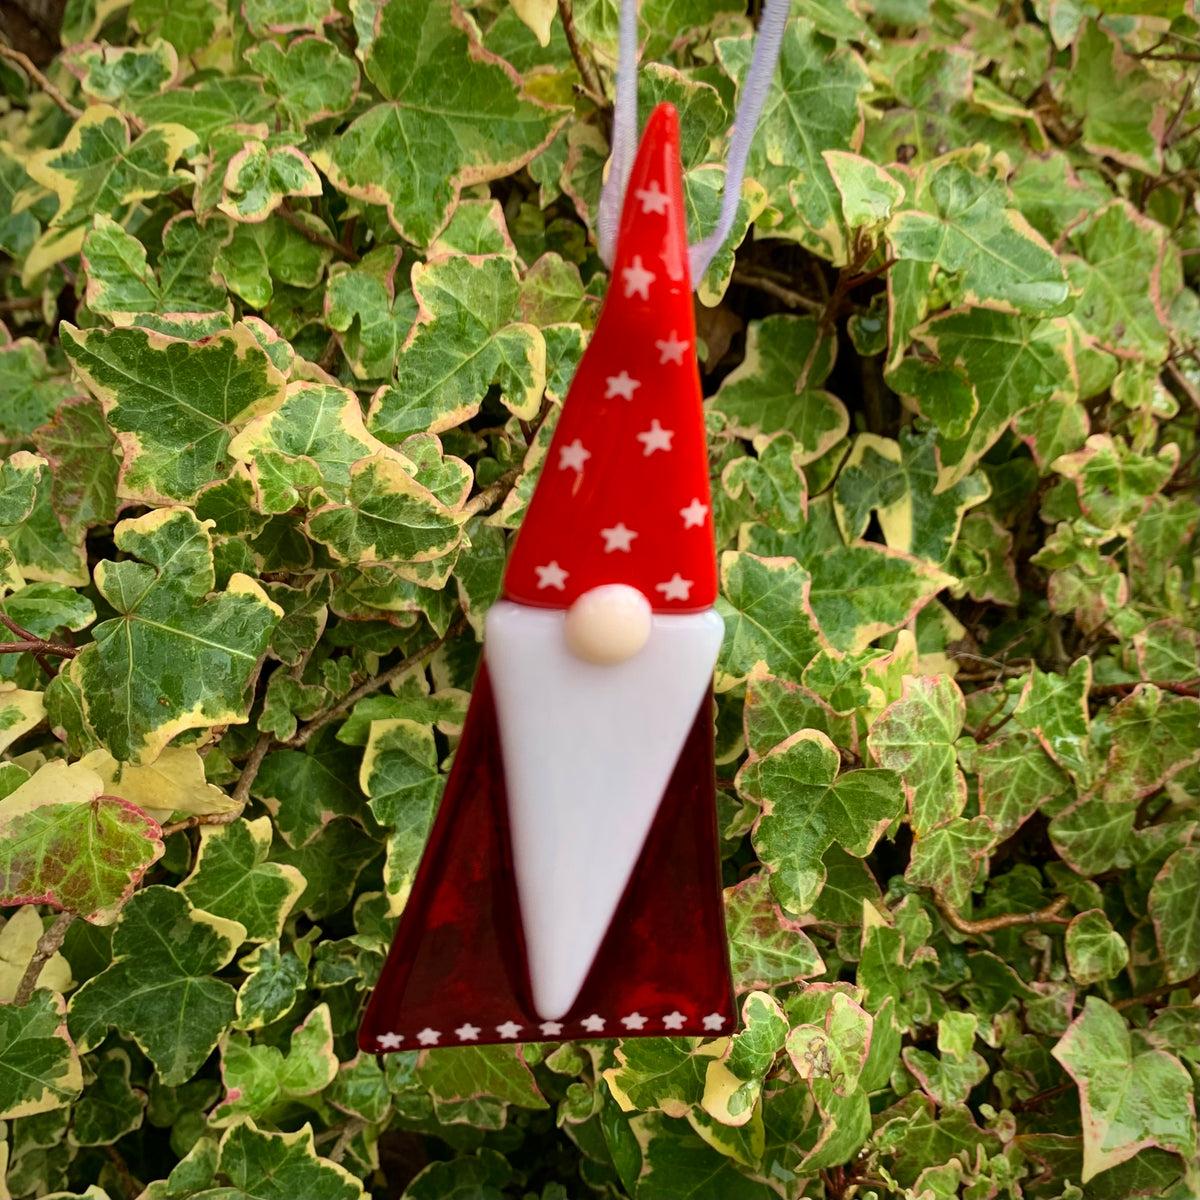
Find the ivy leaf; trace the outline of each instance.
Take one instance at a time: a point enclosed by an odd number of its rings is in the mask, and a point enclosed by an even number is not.
[[[911,859],[904,878],[912,885],[930,887],[953,908],[961,909],[968,901],[983,858],[996,843],[995,831],[988,817],[978,816],[968,819],[956,815],[950,820],[914,838]]]
[[[1068,401],[1076,396],[1076,382],[1066,326],[1062,321],[1039,321],[994,310],[977,308],[949,313],[933,318],[914,331],[914,336],[932,351],[943,365],[957,366],[964,372],[978,398],[978,409],[967,432],[958,438],[938,436],[939,490],[945,490],[965,478],[1020,411],[1033,405],[1057,400]]]
[[[136,763],[152,762],[165,745],[181,731],[247,720],[245,688],[281,614],[254,580],[234,573],[225,591],[212,596],[215,583],[211,539],[191,511],[173,506],[118,524],[114,534],[116,547],[132,557],[120,562],[102,561],[94,571],[98,590],[120,615],[95,627],[92,641],[71,661],[70,678],[80,689],[89,726],[118,760]],[[161,670],[168,663],[177,668],[165,676]]]
[[[1069,786],[1069,778],[1048,756],[1033,733],[1017,729],[980,746],[971,738],[962,739],[959,746],[959,757],[963,768],[978,776],[979,810],[991,820],[998,841],[1006,840],[1044,803],[1063,794]]]
[[[207,46],[224,14],[218,0],[185,0],[181,3],[169,3],[165,0],[134,0],[130,10],[130,18],[143,33],[159,32],[183,56],[191,55]]]
[[[330,737],[322,737],[311,740],[303,750],[276,750],[266,756],[252,787],[252,795],[262,800],[275,819],[276,826],[286,843],[293,847],[303,846],[339,816],[357,815],[365,802],[357,784],[358,756]]]
[[[168,42],[156,41],[145,47],[126,46],[80,45],[64,56],[80,79],[82,90],[90,99],[117,105],[159,93],[177,77],[179,72],[179,56]]]
[[[801,924],[787,917],[771,896],[769,876],[753,875],[725,891],[725,907],[732,968],[736,988],[739,992],[760,990],[799,982],[822,974],[826,968],[817,949],[805,933]]]
[[[59,206],[52,224],[57,228],[76,226],[94,214],[110,214],[122,206],[167,192],[186,183],[186,177],[171,170],[176,160],[195,144],[195,135],[181,125],[155,124],[131,142],[127,120],[115,109],[106,105],[92,105],[80,116],[59,147],[39,152],[28,161],[27,168],[32,179],[58,196]]]
[[[288,914],[305,887],[305,881],[295,868],[266,861],[272,838],[270,818],[265,816],[254,820],[238,820],[226,825],[208,826],[200,830],[200,844],[193,871],[178,887],[193,905],[216,916],[239,921],[245,928],[246,941],[265,941],[278,937]]]
[[[961,814],[967,802],[967,783],[957,764],[956,744],[965,718],[965,702],[958,686],[947,676],[904,677],[902,697],[883,711],[872,727],[868,744],[873,759],[882,767],[900,774],[907,800],[913,832],[919,838],[937,826]]]
[[[1082,119],[1082,144],[1099,157],[1108,157],[1139,171],[1158,175],[1162,170],[1162,144],[1167,118],[1161,87],[1143,66],[1122,50],[1116,35],[1090,19],[1073,47],[1072,69],[1065,79],[1064,98]]]
[[[297,953],[281,951],[278,941],[270,941],[260,945],[238,961],[238,966],[248,974],[237,995],[235,1028],[253,1030],[271,1024],[287,1015],[304,989],[308,978],[307,964]]]
[[[1196,745],[1195,731],[1200,717],[1200,704],[1192,697],[1169,697],[1152,684],[1142,684],[1112,709],[1109,715],[1110,742],[1104,777],[1104,795],[1107,800],[1129,801],[1150,795],[1170,779],[1200,759],[1200,746]]]
[[[785,430],[795,436],[801,466],[820,458],[846,435],[849,419],[842,402],[820,387],[834,366],[835,342],[821,334],[818,322],[812,318],[776,315],[748,325],[745,358],[725,379],[709,406],[726,415],[734,433],[752,439],[760,452],[771,436]]]
[[[87,1085],[75,1108],[69,1137],[72,1145],[84,1147],[109,1145],[141,1127],[146,1103],[146,1094],[130,1084],[131,1064],[129,1055],[124,1049],[114,1048],[89,1063],[95,1076]]]
[[[1002,304],[1031,315],[1058,315],[1071,310],[1070,289],[1063,267],[1055,253],[1017,210],[1006,207],[1008,198],[1004,178],[1009,167],[1005,160],[983,161],[976,150],[954,152],[921,169],[917,176],[914,206],[894,215],[888,228],[888,240],[896,257],[935,264],[955,276],[959,301],[971,305]]]
[[[368,1195],[357,1178],[341,1166],[316,1154],[311,1124],[306,1124],[294,1133],[261,1132],[252,1120],[245,1119],[225,1132],[220,1145],[220,1172],[232,1182],[234,1194],[247,1200],[292,1200],[300,1196],[317,1200],[367,1200]]]
[[[54,510],[67,516],[72,527],[87,529],[100,524],[109,524],[115,520],[118,505],[116,495],[120,460],[116,441],[104,418],[102,407],[92,398],[74,398],[59,405],[49,423],[34,431],[34,439],[39,452],[52,467],[51,500]]]
[[[51,1111],[72,1103],[78,1097],[84,1085],[80,1060],[67,1032],[64,1003],[60,994],[39,988],[24,1006],[0,1004],[0,1045],[5,1049],[0,1061],[0,1119],[11,1120]]]
[[[564,119],[556,110],[523,96],[513,69],[483,50],[474,26],[445,0],[422,0],[401,12],[387,6],[380,8],[369,46],[359,48],[367,75],[387,101],[368,110],[339,135],[333,145],[313,157],[336,187],[358,198],[386,206],[392,226],[407,240],[426,246],[446,224],[461,187],[512,174],[547,146]]]
[[[415,432],[438,432],[460,425],[477,413],[490,385],[499,384],[501,401],[519,418],[530,421],[537,415],[546,381],[546,345],[540,330],[518,319],[520,283],[516,266],[507,256],[491,255],[475,258],[459,256],[437,258],[412,268],[412,291],[420,308],[396,363],[396,382],[380,390],[372,400],[368,423],[373,433],[393,443]]]
[[[435,1049],[424,1052],[416,1067],[416,1077],[433,1099],[435,1112],[447,1124],[454,1119],[457,1107],[482,1097],[532,1110],[541,1110],[549,1107],[539,1088],[521,1047],[510,1045],[466,1046],[449,1049]]]
[[[772,236],[792,239],[838,266],[847,262],[848,250],[843,230],[841,196],[822,151],[857,151],[862,138],[863,118],[860,100],[868,85],[867,71],[859,56],[818,32],[811,21],[800,17],[787,22],[778,64],[750,152],[748,173],[768,189],[768,209],[757,225]],[[752,49],[750,39],[717,39],[715,44],[721,64],[741,89],[748,73]]]
[[[120,799],[105,795],[101,777],[80,763],[46,762],[24,783],[0,800],[1,878],[0,904],[46,903],[104,926],[113,922],[148,867],[163,854],[159,825],[137,808]],[[78,846],[92,846],[91,854],[79,855]]]
[[[3,412],[0,416],[0,440],[22,442],[41,424],[51,418],[76,390],[69,381],[51,374],[45,351],[39,343],[27,338],[12,340],[4,329],[0,330],[0,367],[0,386],[6,398]]]
[[[979,601],[992,601],[998,604],[1014,605],[1019,602],[1020,590],[1011,556],[1013,537],[989,512],[972,512],[965,517],[946,568],[958,577],[959,583],[951,592],[958,598],[964,592]]]
[[[233,812],[238,805],[219,788],[206,781],[204,761],[194,746],[166,746],[152,764],[140,765],[119,762],[104,749],[92,750],[80,760],[81,764],[100,775],[106,795],[115,796],[135,806],[162,825],[181,815],[214,815]]]
[[[320,283],[333,252],[327,245],[312,239],[330,237],[327,225],[311,213],[294,212],[288,222],[275,214],[262,222],[234,224],[228,240],[218,251],[214,268],[229,288],[254,308],[265,309],[274,297],[277,283],[289,288],[312,289]],[[285,317],[279,320],[280,328],[285,328]]]
[[[904,200],[906,189],[883,168],[859,155],[837,150],[825,150],[822,155],[840,193],[842,211],[847,230],[853,233],[861,229],[872,230],[885,225],[895,208]]]
[[[356,379],[389,378],[393,375],[400,352],[418,315],[418,298],[410,288],[397,284],[397,274],[408,274],[403,251],[394,245],[372,249],[357,265],[337,264],[330,272],[324,300],[326,318],[330,326],[339,336],[341,346]]]
[[[889,824],[902,810],[903,794],[898,777],[889,770],[852,771],[838,778],[840,755],[828,738],[814,730],[800,730],[760,759],[749,761],[738,775],[738,791],[763,807],[751,836],[760,859],[771,873],[772,892],[786,911],[800,914],[812,908],[827,875],[821,858],[834,841],[855,857],[866,857]]]
[[[269,147],[262,141],[251,139],[230,159],[224,176],[222,198],[217,208],[236,221],[261,222],[277,209],[285,197],[296,196],[309,197],[320,196],[322,190],[320,177],[306,154],[292,146]]]
[[[1197,847],[1191,846],[1176,851],[1169,857],[1156,877],[1150,891],[1148,906],[1169,983],[1181,982],[1194,976],[1200,969],[1200,923],[1196,919],[1200,901],[1200,868]]]
[[[252,69],[263,77],[279,99],[278,107],[297,129],[343,112],[351,106],[358,92],[359,72],[357,65],[332,42],[320,37],[300,37],[285,48],[272,41],[264,41],[250,50],[246,58]]]
[[[1101,795],[1089,794],[1054,816],[1049,827],[1049,833],[1056,852],[1076,872],[1085,876],[1097,875],[1112,868],[1123,852],[1133,831],[1138,805],[1125,801],[1110,802]]]
[[[810,576],[791,558],[763,558],[750,554],[727,552],[721,556],[721,595],[717,601],[717,610],[725,621],[725,634],[716,669],[717,688],[725,691],[750,675],[767,674],[798,680],[820,644],[809,602]]]
[[[433,1162],[422,1168],[409,1182],[404,1193],[405,1200],[449,1200],[456,1197],[476,1197],[480,1200],[502,1200],[505,1194],[503,1189],[513,1181],[514,1167],[502,1153],[483,1146],[473,1154],[460,1156],[453,1159]]]
[[[1087,699],[1092,679],[1091,662],[1086,659],[1078,659],[1064,676],[1044,672],[1034,663],[1014,712],[1014,718],[1018,724],[1036,735],[1046,751],[1057,764],[1077,778],[1089,773],[1086,753],[1090,727]]]
[[[1129,949],[1124,938],[1116,932],[1102,909],[1090,909],[1072,918],[1066,932],[1065,947],[1068,965],[1072,976],[1080,985],[1085,986],[1106,981],[1119,975],[1129,962]]]
[[[683,1117],[703,1099],[708,1066],[721,1054],[721,1043],[681,1038],[640,1038],[620,1041],[615,1049],[616,1065],[604,1071],[604,1079],[622,1111],[659,1111],[670,1117]]]
[[[71,1032],[82,1051],[98,1046],[111,1026],[135,1040],[154,1065],[165,1084],[182,1084],[197,1072],[235,1016],[234,988],[211,975],[229,962],[245,936],[243,925],[194,909],[185,896],[170,887],[156,886],[139,891],[125,907],[113,936],[111,965],[88,981],[72,997],[69,1017]]]
[[[122,496],[145,503],[192,502],[203,485],[228,474],[228,445],[236,429],[277,405],[283,400],[284,380],[248,326],[240,323],[230,330],[220,330],[198,343],[140,328],[78,330],[65,323],[61,327],[64,347],[74,366],[101,404],[124,452],[120,486]]]
[[[406,902],[428,835],[444,782],[438,771],[438,757],[432,730],[426,725],[402,718],[372,721],[359,776],[361,789],[370,797],[371,811],[380,824],[390,828],[384,872],[384,883],[390,912],[397,916]]]
[[[21,689],[10,683],[0,683],[0,750],[4,749],[41,723],[46,713],[42,692]]]
[[[0,1004],[12,1003],[25,972],[29,966],[45,929],[43,921],[35,905],[25,905],[12,912],[0,929]],[[68,990],[73,986],[72,968],[60,952],[54,952],[38,973],[35,986],[57,992]],[[15,789],[22,781],[22,769],[15,764],[9,763],[0,769],[0,792]]]
[[[1092,528],[1108,536],[1132,536],[1134,526],[1174,471],[1179,461],[1179,447],[1173,443],[1163,446],[1155,456],[1140,454],[1128,447],[1123,439],[1115,439],[1109,434],[1094,434],[1088,438],[1084,448],[1056,459],[1051,468],[1074,484],[1082,511]]]
[[[958,537],[966,510],[987,500],[991,487],[982,473],[971,473],[947,490],[939,491],[935,450],[936,430],[921,434],[902,429],[899,442],[869,434],[858,434],[838,476],[834,496],[834,510],[843,535],[849,543],[866,532],[872,510],[876,513],[888,546],[940,565],[946,562]]]
[[[1191,1077],[1176,1058],[1160,1050],[1137,1050],[1121,1013],[1097,997],[1088,996],[1083,1012],[1051,1051],[1078,1086],[1083,1119],[1083,1181],[1129,1159],[1147,1146],[1160,1146],[1186,1156],[1192,1152],[1195,1120],[1191,1105]]]
[[[742,1006],[742,1028],[730,1039],[724,1053],[707,1066],[704,1094],[701,1101],[702,1110],[724,1126],[743,1127],[752,1121],[758,1109],[764,1078],[770,1070],[788,1035],[788,1019],[776,1000],[764,992],[756,991],[746,997]]]

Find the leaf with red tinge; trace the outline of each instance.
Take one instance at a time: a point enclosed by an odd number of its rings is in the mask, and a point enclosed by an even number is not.
[[[788,918],[772,898],[768,875],[754,875],[725,891],[726,916],[735,988],[739,993],[791,984],[822,974],[826,968],[819,952],[804,932],[801,923]]]

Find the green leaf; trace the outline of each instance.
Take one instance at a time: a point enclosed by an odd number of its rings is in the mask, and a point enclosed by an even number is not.
[[[973,738],[962,739],[959,746],[959,757],[963,768],[978,777],[979,810],[991,820],[998,841],[1006,840],[1043,804],[1063,794],[1069,786],[1069,778],[1049,757],[1034,734],[1019,729],[1010,731],[984,745],[978,745]]]
[[[84,1052],[100,1044],[111,1026],[134,1039],[153,1064],[165,1084],[182,1084],[197,1072],[235,1016],[234,988],[211,975],[229,963],[244,937],[243,925],[195,909],[183,895],[169,887],[154,886],[137,893],[125,907],[113,935],[113,963],[76,992],[70,1003],[70,1028],[76,1042]]]
[[[514,1168],[504,1155],[486,1146],[472,1154],[460,1156],[448,1161],[433,1162],[423,1168],[409,1182],[404,1192],[404,1200],[502,1200],[505,1195],[503,1188],[513,1180]]]
[[[165,0],[133,0],[129,16],[143,33],[159,32],[182,55],[189,55],[206,47],[211,40],[224,14],[219,0],[185,0],[181,3],[169,3]]]
[[[327,244],[319,240],[328,238],[328,227],[312,213],[293,212],[289,221],[273,214],[263,222],[234,224],[227,242],[218,249],[215,269],[229,288],[253,308],[266,308],[275,296],[276,284],[302,289],[315,288],[320,282],[333,253]]]
[[[732,970],[738,992],[759,990],[795,983],[824,974],[825,965],[816,947],[804,932],[801,924],[788,917],[771,897],[769,876],[753,875],[725,891],[725,909]]]
[[[178,55],[169,43],[156,40],[145,47],[133,46],[115,47],[83,44],[65,56],[79,76],[82,89],[91,99],[116,105],[127,103],[159,93],[177,77],[179,69]]]
[[[70,1141],[75,1146],[97,1146],[111,1144],[141,1127],[146,1100],[145,1093],[132,1087],[130,1082],[131,1064],[129,1054],[119,1047],[106,1051],[99,1061],[91,1060],[95,1076],[88,1083],[74,1110]]]
[[[615,1050],[616,1065],[604,1071],[604,1079],[622,1111],[659,1111],[670,1117],[683,1117],[693,1107],[699,1105],[704,1095],[707,1071],[721,1052],[721,1043],[701,1041],[697,1038],[630,1038],[619,1042]]]
[[[523,421],[536,418],[546,382],[546,346],[541,332],[519,319],[519,276],[515,264],[504,254],[473,258],[462,256],[436,258],[412,268],[412,291],[419,308],[395,365],[396,382],[380,390],[372,401],[368,423],[374,433],[393,443],[417,431],[439,432],[459,425],[477,414],[491,384],[499,385],[501,401]]]
[[[163,854],[159,826],[139,809],[121,799],[106,794],[102,778],[82,764],[53,760],[43,765],[27,780],[0,801],[0,876],[3,880],[0,904],[45,903],[99,924],[112,924],[147,869]]]
[[[1092,909],[1073,916],[1066,932],[1065,946],[1068,965],[1072,976],[1080,985],[1087,986],[1114,978],[1123,971],[1129,960],[1129,949],[1124,939],[1114,929],[1102,909]]]
[[[965,718],[965,702],[959,688],[949,677],[905,677],[901,698],[884,710],[872,727],[868,742],[871,757],[882,767],[898,773],[903,783],[913,831],[918,839],[937,826],[963,813],[967,798],[966,781],[957,764],[956,744]]]
[[[1086,659],[1078,659],[1064,676],[1043,672],[1035,663],[1013,714],[1017,723],[1037,736],[1044,749],[1058,765],[1077,778],[1085,776],[1089,771],[1086,755],[1090,726],[1087,702],[1092,680],[1091,662]]]
[[[1110,158],[1139,171],[1155,174],[1162,172],[1162,141],[1168,117],[1162,86],[1136,60],[1123,51],[1116,35],[1090,19],[1074,45],[1072,68],[1065,81],[1064,97],[1082,120],[1082,139],[1084,146],[1098,156]]]
[[[913,335],[936,355],[941,364],[961,368],[976,393],[978,409],[966,433],[959,437],[938,436],[939,490],[945,490],[965,478],[1019,412],[1038,403],[1073,400],[1077,389],[1066,326],[1062,321],[1039,321],[990,309],[976,308],[953,312],[933,318],[915,330]]]
[[[1195,731],[1200,717],[1200,704],[1192,696],[1171,697],[1151,684],[1141,684],[1109,713],[1110,741],[1104,781],[1104,798],[1113,801],[1131,801],[1151,794],[1174,776],[1200,759],[1200,747],[1196,743]]]
[[[988,817],[978,816],[968,819],[957,815],[948,821],[914,838],[911,860],[904,878],[912,885],[930,887],[952,907],[958,910],[966,905],[984,857],[996,843],[995,831]]]
[[[988,512],[972,512],[964,518],[958,539],[946,565],[949,571],[958,576],[959,585],[951,591],[957,597],[963,592],[980,602],[992,601],[998,604],[1014,605],[1019,602],[1020,591],[1011,554],[1014,537]]]
[[[724,1053],[707,1066],[704,1092],[701,1102],[703,1111],[725,1126],[741,1127],[751,1122],[759,1105],[763,1083],[788,1035],[788,1020],[777,1001],[763,991],[752,991],[742,1004],[742,1027],[729,1041]]]
[[[239,960],[238,965],[248,976],[238,991],[236,1005],[237,1016],[234,1025],[237,1029],[252,1030],[271,1024],[285,1016],[292,1008],[307,983],[308,974],[306,964],[296,953],[281,951],[278,941],[264,943]]]
[[[849,252],[844,233],[841,195],[823,156],[823,151],[857,151],[862,135],[861,98],[869,83],[866,69],[859,56],[815,30],[813,23],[803,17],[789,20],[782,43],[779,63],[750,152],[747,172],[767,188],[768,209],[757,225],[775,236],[791,239],[838,266],[847,261]],[[715,47],[722,64],[741,89],[749,67],[752,49],[750,39],[717,39]]]
[[[512,1104],[522,1108],[538,1110],[550,1107],[541,1093],[521,1048],[513,1044],[428,1050],[418,1062],[416,1072],[417,1078],[433,1099],[435,1110],[445,1122],[456,1120],[455,1108],[479,1097],[490,1097],[503,1104]]]
[[[335,143],[314,158],[336,187],[370,203],[386,205],[392,226],[406,239],[426,246],[446,224],[461,187],[507,175],[525,164],[547,145],[563,120],[556,110],[525,97],[518,89],[516,74],[505,64],[484,54],[473,26],[442,0],[422,0],[402,12],[384,5],[379,11],[371,41],[361,52],[367,75],[386,99],[367,111],[338,136]]]
[[[1050,247],[1017,210],[1007,207],[1008,197],[1004,179],[1009,167],[1004,158],[989,162],[975,150],[954,152],[924,167],[917,176],[914,206],[894,215],[888,227],[888,239],[895,257],[935,264],[955,276],[956,300],[969,305],[1000,304],[1030,315],[1054,316],[1071,310],[1070,288],[1062,265]]]
[[[305,887],[305,881],[294,868],[266,862],[272,838],[270,818],[264,817],[254,820],[238,820],[228,824],[201,828],[200,843],[192,873],[178,886],[192,904],[216,916],[239,921],[245,928],[247,941],[265,941],[278,937],[288,914]]]
[[[311,1124],[306,1124],[294,1133],[261,1132],[251,1119],[231,1126],[222,1138],[220,1146],[220,1172],[232,1182],[234,1194],[247,1200],[290,1200],[302,1196],[309,1200],[367,1200],[368,1194],[357,1179],[341,1166],[316,1154]]]
[[[276,827],[289,846],[298,847],[305,844],[336,817],[357,815],[365,804],[364,798],[357,785],[358,756],[331,738],[325,737],[311,740],[304,750],[276,750],[267,755],[252,786],[252,794],[263,801],[274,818]]]
[[[251,49],[246,58],[254,71],[264,77],[271,89],[279,98],[278,106],[298,128],[343,112],[352,104],[358,90],[359,76],[357,65],[334,44],[319,37],[296,38],[286,49],[271,41],[265,41]]]
[[[51,374],[44,349],[35,341],[25,338],[12,341],[5,332],[0,335],[6,344],[0,345],[0,386],[6,399],[0,419],[0,439],[16,442],[25,441],[36,428],[52,417],[59,408],[76,390],[69,381]]]
[[[76,370],[102,405],[124,453],[119,494],[147,504],[194,500],[202,485],[228,474],[228,445],[236,430],[253,418],[280,405],[285,382],[247,325],[239,324],[231,330],[217,332],[197,343],[140,328],[79,331],[65,323],[61,328],[65,348]]]
[[[53,509],[68,518],[73,528],[86,528],[115,521],[117,509],[116,492],[120,460],[116,440],[106,423],[101,405],[91,398],[77,398],[59,404],[50,422],[36,431],[34,437],[38,450],[53,469],[50,490]]]
[[[856,770],[838,777],[840,755],[828,738],[814,730],[800,730],[762,758],[750,761],[738,775],[738,791],[762,806],[751,838],[761,860],[771,873],[772,892],[784,909],[794,913],[805,913],[817,898],[827,875],[821,857],[834,842],[856,857],[866,857],[892,820],[902,811],[903,795],[898,777],[889,770]]]
[[[1191,845],[1176,851],[1169,857],[1156,877],[1150,891],[1148,903],[1168,982],[1180,982],[1191,978],[1200,972],[1200,921],[1197,916],[1200,905],[1200,868],[1197,848]]]
[[[67,1033],[64,1004],[60,994],[39,988],[24,1006],[0,1004],[0,1046],[5,1051],[0,1058],[0,1118],[7,1121],[59,1109],[75,1100],[84,1086],[80,1059]]]
[[[1088,996],[1083,1012],[1051,1051],[1078,1086],[1083,1120],[1083,1181],[1129,1159],[1147,1146],[1160,1146],[1184,1155],[1192,1153],[1195,1125],[1189,1075],[1176,1058],[1160,1050],[1137,1050],[1122,1015],[1100,998]]]
[[[956,541],[967,509],[985,501],[991,490],[985,476],[977,472],[966,476],[952,487],[939,492],[935,448],[936,432],[932,429],[923,434],[903,429],[898,442],[868,434],[858,434],[838,476],[833,503],[839,526],[848,543],[866,533],[872,510],[876,513],[888,546],[940,565],[945,563]]]
[[[356,265],[338,264],[330,272],[325,299],[326,318],[331,328],[341,335],[339,342],[356,379],[390,378],[394,372],[400,351],[418,314],[418,299],[404,281],[412,267],[406,266],[402,249],[391,245],[374,248]],[[397,288],[397,275],[402,277]]]
[[[1079,498],[1080,509],[1091,527],[1106,536],[1131,536],[1134,526],[1174,471],[1179,461],[1179,448],[1173,443],[1163,447],[1155,456],[1137,454],[1121,439],[1114,439],[1110,434],[1096,434],[1088,437],[1084,448],[1056,459],[1051,468],[1073,483]]]
[[[816,460],[845,436],[849,419],[843,403],[821,387],[834,365],[835,341],[822,335],[816,319],[778,314],[749,324],[744,359],[723,381],[710,405],[727,417],[735,433],[753,440],[760,451],[771,436],[785,430],[795,437],[801,465]]]
[[[53,223],[57,227],[77,226],[93,214],[108,214],[135,201],[153,197],[185,184],[186,177],[171,170],[177,159],[196,143],[194,135],[181,125],[165,124],[153,125],[131,142],[127,120],[108,105],[93,105],[81,115],[59,147],[39,152],[26,165],[32,179],[57,195],[60,204]]]
[[[70,676],[81,692],[86,720],[106,747],[121,761],[151,762],[172,738],[184,730],[245,721],[249,712],[245,688],[282,612],[247,575],[232,575],[226,590],[216,595],[210,535],[189,510],[176,507],[156,510],[115,527],[115,545],[132,558],[117,562],[103,560],[94,571],[98,590],[120,615],[94,627],[93,639],[71,663]],[[169,663],[175,670],[163,675]]]

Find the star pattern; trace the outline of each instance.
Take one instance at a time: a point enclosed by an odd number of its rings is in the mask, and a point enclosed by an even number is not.
[[[551,588],[561,591],[565,589],[565,582],[569,573],[560,567],[557,561],[552,560],[549,564],[535,568],[538,575],[538,588]]]
[[[669,196],[661,190],[656,180],[651,182],[648,188],[635,190],[635,195],[641,206],[642,214],[648,214],[664,215],[668,212]]]
[[[656,278],[655,274],[644,267],[640,255],[636,255],[632,258],[630,266],[621,271],[625,298],[632,298],[635,294],[644,300],[649,300],[649,290]]]
[[[672,330],[668,340],[656,340],[655,345],[660,354],[659,364],[664,365],[671,363],[683,365],[684,360],[683,356],[690,348],[690,343],[678,339],[676,331]]]
[[[559,470],[572,469],[578,472],[583,472],[585,461],[591,457],[590,452],[584,447],[582,441],[577,438],[567,445],[560,447]]]
[[[515,1039],[518,1035],[523,1027],[521,1025],[509,1020],[496,1027],[496,1031],[502,1038],[509,1039]]]
[[[641,385],[639,381],[629,376],[628,371],[622,370],[617,376],[606,377],[606,386],[605,399],[611,399],[617,396],[630,401],[634,399],[634,393]]]
[[[544,1037],[557,1037],[562,1033],[563,1027],[562,1023],[557,1021],[545,1021],[540,1024],[539,1028]]]
[[[462,1041],[473,1041],[477,1040],[482,1028],[467,1022],[455,1029],[455,1035]]]
[[[622,1024],[629,1030],[639,1030],[643,1029],[647,1022],[647,1018],[636,1011],[620,1019]]]
[[[605,1019],[597,1014],[593,1014],[581,1021],[582,1026],[591,1033],[598,1033],[603,1031],[606,1023]]]
[[[662,593],[664,600],[672,600],[687,601],[692,585],[692,581],[682,579],[679,574],[675,573],[670,580],[656,585],[656,590]]]
[[[605,540],[604,552],[609,553],[616,551],[622,551],[629,552],[632,547],[632,542],[638,535],[636,531],[628,529],[623,522],[615,526],[603,529],[599,532]]]
[[[441,1035],[440,1031],[427,1027],[417,1033],[417,1038],[421,1045],[428,1046],[435,1045],[439,1042]]]
[[[675,1009],[673,1012],[664,1016],[662,1022],[665,1029],[672,1030],[677,1030],[682,1029],[687,1020],[686,1015]]]
[[[649,456],[658,450],[671,451],[671,441],[674,435],[673,431],[664,429],[658,420],[654,418],[650,429],[637,435],[638,440],[642,442],[644,447],[644,456]]]
[[[377,1042],[382,1049],[393,1050],[399,1048],[404,1039],[403,1036],[394,1032],[385,1032],[377,1036]]]
[[[706,1015],[703,1019],[703,1025],[706,1030],[714,1031],[718,1031],[722,1029],[726,1023],[727,1019],[724,1015],[716,1012]]]
[[[697,496],[686,508],[679,510],[684,522],[684,528],[702,527],[708,512],[708,506],[704,505]]]

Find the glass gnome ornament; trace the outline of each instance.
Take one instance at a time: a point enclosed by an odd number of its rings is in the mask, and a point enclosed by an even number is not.
[[[364,1016],[358,1043],[366,1051],[606,1036],[710,1035],[733,1029],[736,1020],[723,915],[715,808],[711,678],[724,627],[713,607],[717,588],[707,453],[695,345],[691,276],[724,240],[727,229],[688,251],[676,110],[666,103],[653,110],[633,159],[632,135],[636,16],[629,0],[622,11],[622,48],[608,206],[620,220],[601,221],[601,248],[613,268],[608,295],[569,392],[504,576],[504,596],[487,614],[483,658],[449,780],[392,948]],[[752,131],[775,63],[768,45],[765,81],[751,113],[744,98],[737,125]],[[788,2],[772,0],[755,50],[762,53],[769,21],[781,33]],[[741,172],[735,129],[728,176],[735,213]]]

